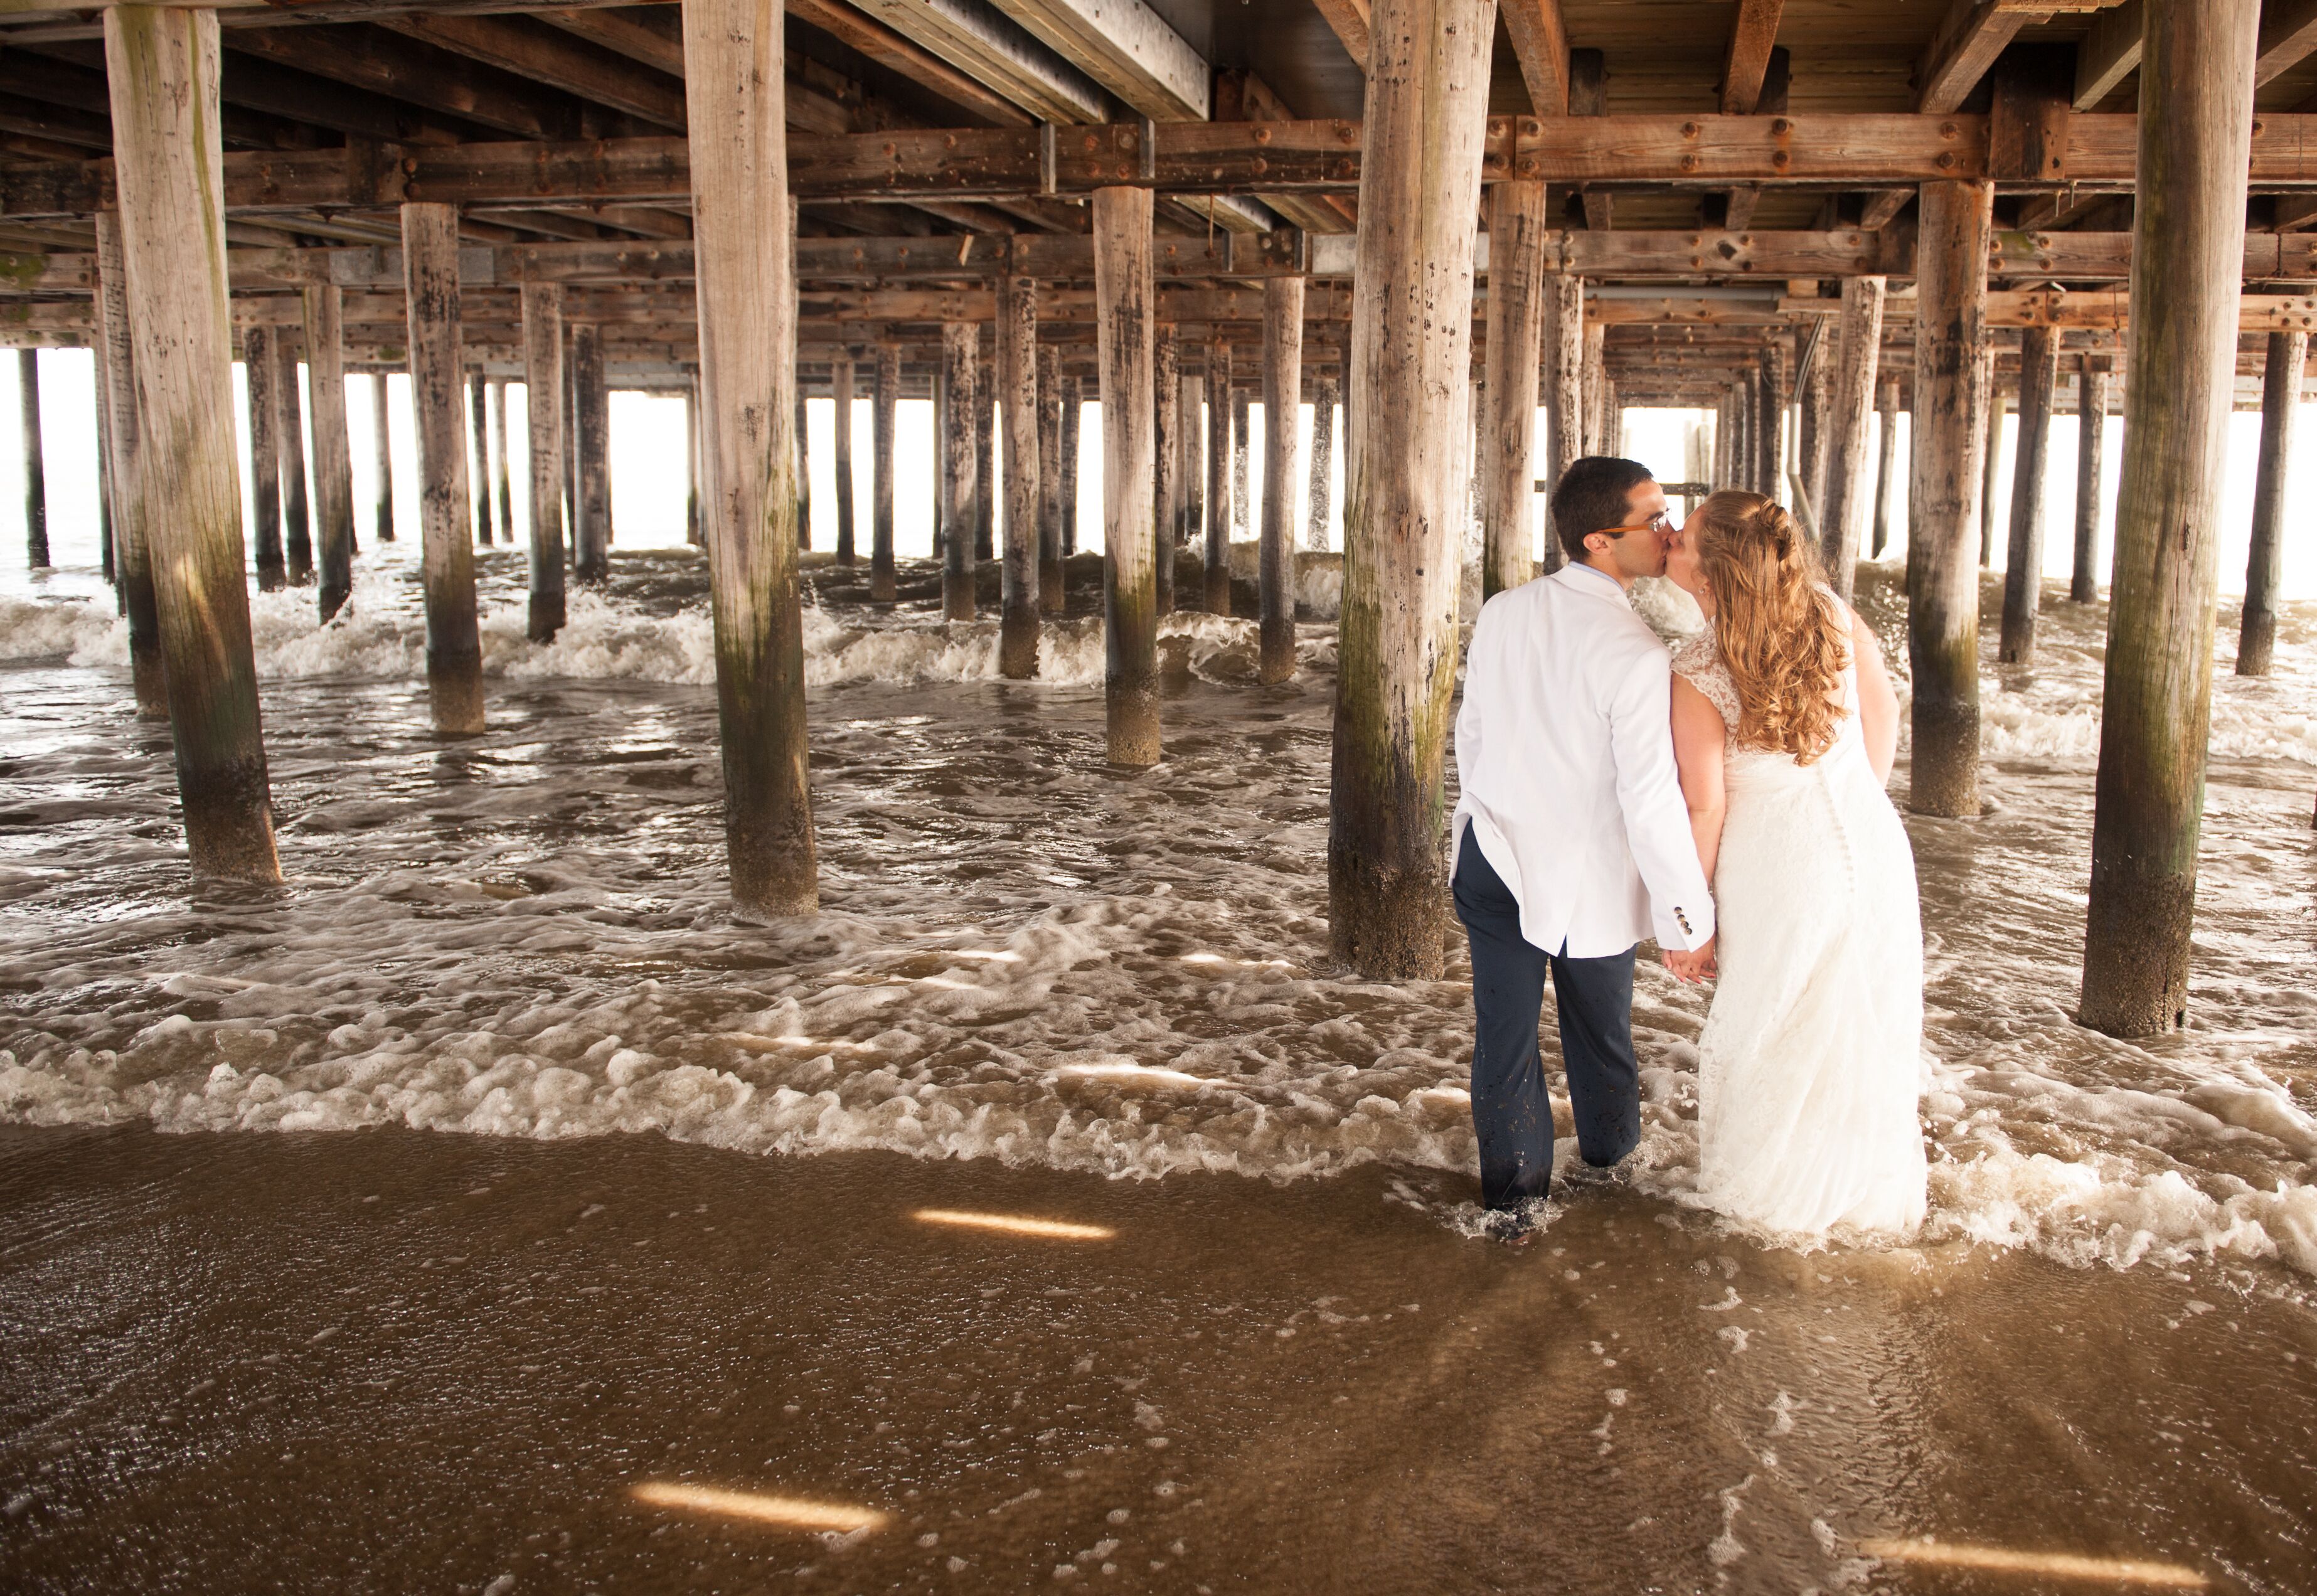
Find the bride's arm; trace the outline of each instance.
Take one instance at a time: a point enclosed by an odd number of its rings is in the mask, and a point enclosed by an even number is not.
[[[1671,727],[1679,778],[1701,865],[1709,883],[1713,878],[1726,810],[1724,785],[1724,743],[1727,732],[1720,711],[1686,679],[1676,673],[1671,687]]]
[[[1861,729],[1869,760],[1879,782],[1887,784],[1894,762],[1898,735],[1899,703],[1874,634],[1854,611],[1850,619],[1851,644],[1856,668]]]

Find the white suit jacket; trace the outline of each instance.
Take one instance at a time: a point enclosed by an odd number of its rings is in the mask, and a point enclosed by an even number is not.
[[[1586,566],[1574,564],[1489,600],[1478,618],[1470,645],[1454,745],[1462,790],[1454,818],[1457,851],[1474,842],[1519,903],[1522,935],[1538,948],[1578,958],[1615,954],[1652,935],[1664,949],[1694,950],[1712,939],[1715,923],[1710,890],[1698,860],[1678,780],[1669,724],[1670,656],[1613,577]]]

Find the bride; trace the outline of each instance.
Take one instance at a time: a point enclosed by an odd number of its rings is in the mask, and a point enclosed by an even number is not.
[[[1884,789],[1896,750],[1898,704],[1872,631],[1825,586],[1811,545],[1785,509],[1758,494],[1721,490],[1704,499],[1670,546],[1667,575],[1698,602],[1709,628],[1675,655],[1670,714],[1680,780],[1719,914],[1717,991],[1700,1040],[1701,1194],[1714,1209],[1771,1232],[1820,1234],[1836,1228],[1911,1232],[1925,1213],[1926,1161],[1919,1123],[1923,951],[1911,846]]]

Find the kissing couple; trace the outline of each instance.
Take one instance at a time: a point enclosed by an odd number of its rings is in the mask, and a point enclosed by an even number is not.
[[[1641,1139],[1640,1082],[1631,1023],[1636,945],[1651,937],[1677,981],[1716,983],[1698,1048],[1699,1199],[1732,1220],[1776,1235],[1912,1232],[1926,1210],[1926,1161],[1919,1123],[1923,953],[1912,851],[1885,787],[1896,752],[1899,705],[1872,630],[1828,586],[1814,549],[1786,510],[1762,495],[1718,490],[1677,528],[1649,469],[1630,459],[1589,456],[1570,465],[1550,495],[1563,567],[1487,601],[1473,629],[1454,739],[1462,795],[1454,815],[1454,900],[1470,940],[1477,1027],[1471,1089],[1489,1231],[1511,1242],[1528,1235],[1552,1181],[1555,1127],[1538,1036],[1544,985],[1552,983],[1578,1151],[1588,1166],[1615,1165]],[[1631,604],[1633,583],[1662,575],[1686,591],[1708,620],[1704,632],[1671,654]]]

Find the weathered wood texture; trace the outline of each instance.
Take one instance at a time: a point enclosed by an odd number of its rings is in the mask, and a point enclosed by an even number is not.
[[[558,284],[524,284],[521,298],[525,371],[530,510],[528,637],[535,643],[551,642],[566,620],[566,553],[564,513],[564,450],[562,287]]]
[[[1296,510],[1298,426],[1301,406],[1304,283],[1300,278],[1274,278],[1264,284],[1266,312],[1262,378],[1266,431],[1265,473],[1258,551],[1259,629],[1258,682],[1269,683],[1291,680],[1295,669],[1296,558],[1293,524]]]
[[[109,423],[105,434],[112,482],[117,575],[121,606],[128,625],[132,687],[139,716],[152,720],[168,714],[148,531],[152,486],[151,463],[144,448],[125,265],[125,247],[119,212],[106,210],[94,218],[99,276],[97,286],[99,374]]]
[[[898,407],[901,379],[899,346],[890,342],[881,342],[875,346],[872,403],[872,446],[871,602],[889,604],[899,598],[895,553],[895,479]]]
[[[1038,379],[1037,439],[1038,477],[1037,531],[1039,606],[1042,615],[1060,617],[1065,607],[1061,539],[1060,395],[1058,352],[1050,343],[1039,349],[1036,362]]]
[[[1541,337],[1543,359],[1550,370],[1547,481],[1556,486],[1565,470],[1584,453],[1583,386],[1584,310],[1582,279],[1570,274],[1553,274],[1546,280],[1546,303]],[[1558,531],[1548,520],[1548,532],[1544,541],[1543,569],[1548,572],[1559,569],[1565,557]]]
[[[2243,229],[2259,0],[2147,0],[2142,70],[2133,309],[2128,341],[2125,430],[2105,673],[2080,1021],[2112,1035],[2145,1035],[2184,1023],[2210,711],[2217,581],[2218,524],[2235,357],[2237,263]]]
[[[434,728],[444,736],[471,736],[484,730],[484,705],[462,410],[463,369],[456,259],[458,217],[455,207],[410,202],[400,208],[409,308],[410,385],[418,468],[423,580],[425,603],[427,673]]]
[[[685,534],[688,546],[704,547],[701,502],[702,472],[699,397],[696,372],[689,375],[684,392],[685,424]],[[499,385],[494,385],[495,404]]]
[[[40,570],[50,564],[37,349],[26,348],[18,351],[18,363],[27,557],[29,567]]]
[[[1791,499],[1791,488],[1785,475],[1785,464],[1784,454],[1785,412],[1789,402],[1793,367],[1787,348],[1783,343],[1767,345],[1762,355],[1750,434],[1758,455],[1753,466],[1757,491],[1783,502]]]
[[[1252,501],[1251,475],[1251,418],[1252,391],[1234,379],[1230,406],[1232,533],[1242,538],[1250,531],[1250,522],[1259,514]]]
[[[1060,532],[1061,554],[1066,559],[1078,552],[1078,500],[1084,400],[1082,379],[1067,373],[1060,379]]]
[[[490,383],[479,365],[469,374],[467,413],[470,456],[469,466],[474,539],[479,547],[489,547],[495,540],[493,520],[493,486],[488,407]],[[511,542],[511,532],[501,527],[498,536]]]
[[[795,383],[794,218],[789,197],[783,14],[761,0],[684,0],[683,29],[698,273],[699,332],[704,450],[709,469],[707,533],[714,618],[728,843],[735,906],[754,914],[808,914],[818,907],[816,858],[809,784],[805,681],[796,536],[798,449],[793,432]]]
[[[1333,480],[1340,378],[1322,371],[1314,383],[1312,444],[1307,495],[1307,548],[1318,553],[1328,549],[1333,514]],[[1529,435],[1533,452],[1534,427],[1532,414]],[[1534,370],[1531,380],[1532,403],[1536,393]]]
[[[1180,403],[1178,433],[1180,453],[1178,509],[1174,541],[1178,551],[1200,540],[1203,530],[1206,476],[1205,467],[1204,379],[1203,372],[1178,370]],[[1187,596],[1177,591],[1177,607],[1182,607]],[[1178,355],[1189,352],[1187,343],[1179,343]],[[1203,589],[1196,601],[1203,603]]]
[[[1481,448],[1478,468],[1482,501],[1483,546],[1481,569],[1484,599],[1527,582],[1533,574],[1534,444],[1544,302],[1542,245],[1547,224],[1543,183],[1500,183],[1489,191],[1490,257]]]
[[[997,345],[999,394],[1004,428],[1004,547],[1001,588],[1000,671],[1007,678],[1026,679],[1037,674],[1041,600],[1040,564],[1042,495],[1037,356],[1037,286],[1034,279],[1011,276],[1001,281]]]
[[[219,132],[218,22],[213,12],[113,6],[103,16],[130,334],[148,515],[145,526],[189,857],[195,875],[269,883],[280,879],[255,672],[232,413],[231,362]]]
[[[980,364],[976,330],[970,323],[950,323],[943,328],[940,418],[942,446],[942,486],[940,526],[943,541],[944,618],[951,621],[971,621],[976,617],[975,569],[983,507],[977,479],[985,467],[986,452],[980,440],[977,412],[987,412],[989,400],[979,392]]]
[[[2070,594],[2071,602],[2089,604],[2098,599],[2098,555],[2101,518],[2105,439],[2110,376],[2098,356],[2080,356],[2079,435],[2073,551]],[[2136,48],[2133,58],[2135,67],[2138,58]]]
[[[1174,565],[1181,517],[1183,450],[1178,337],[1174,326],[1159,326],[1156,334],[1153,353],[1154,385],[1153,440],[1153,615],[1159,618],[1172,612],[1175,607]]]
[[[273,347],[277,369],[274,393],[287,575],[291,584],[302,585],[314,580],[312,527],[305,438],[304,406],[297,340],[277,335]]]
[[[2277,595],[2282,575],[2283,533],[2287,515],[2287,480],[2310,338],[2304,332],[2269,334],[2263,382],[2263,420],[2256,476],[2250,537],[2236,669],[2239,675],[2261,676],[2270,673],[2274,653]]]
[[[2003,394],[1990,389],[1985,414],[1987,432],[1982,458],[1982,473],[1980,510],[1978,564],[1983,570],[1992,566],[1997,514],[1997,487],[2003,452],[2003,420],[2008,407]],[[1991,368],[1991,355],[1983,358]]]
[[[811,548],[812,510],[812,491],[808,400],[801,386],[796,388],[792,436],[793,448],[793,488],[796,499],[795,543],[800,551]]]
[[[994,328],[990,352],[981,352],[981,339],[978,329],[969,329],[978,363],[974,391],[973,424],[977,464],[973,522],[974,554],[976,560],[995,560],[998,493],[997,447],[998,370],[994,352]]]
[[[280,450],[280,410],[275,393],[280,370],[274,352],[275,331],[271,327],[245,328],[242,336],[249,442],[253,555],[260,591],[277,591],[286,584],[286,569],[282,531]]]
[[[1486,130],[1491,8],[1487,0],[1382,0],[1376,9],[1365,103],[1370,159],[1363,165],[1353,325],[1351,468],[1332,753],[1329,893],[1333,954],[1370,979],[1436,978],[1443,968],[1446,918],[1444,766],[1456,667],[1458,555],[1467,497],[1464,459],[1476,209]]]
[[[310,387],[318,612],[322,622],[328,623],[351,595],[355,542],[351,451],[346,410],[341,289],[321,284],[301,290]]]
[[[1833,352],[1833,379],[1829,386],[1823,490],[1812,506],[1819,518],[1828,576],[1847,602],[1853,594],[1859,552],[1868,522],[1867,446],[1877,377],[1886,281],[1880,277],[1862,276],[1845,280],[1839,337]]]
[[[1233,498],[1231,405],[1231,348],[1226,342],[1215,341],[1208,344],[1203,386],[1206,401],[1206,481],[1203,575],[1203,608],[1211,614],[1230,614],[1229,547],[1233,519]]]
[[[1878,410],[1878,457],[1869,557],[1879,560],[1884,553],[1890,537],[1892,500],[1895,477],[1899,406],[1899,384],[1894,379],[1882,384]]]
[[[848,567],[857,560],[854,469],[854,361],[850,350],[841,352],[831,361],[831,385],[834,415],[834,483],[836,517],[836,563]]]
[[[2003,664],[2026,666],[2034,663],[2044,542],[2044,502],[2052,417],[2058,375],[2059,334],[2050,328],[2029,328],[2023,336],[2018,439],[2014,472],[2003,607],[1998,655]]]
[[[1910,806],[1919,814],[1973,817],[1979,813],[1978,568],[1972,557],[1978,517],[1987,405],[1984,316],[1987,236],[1991,225],[1992,185],[1984,183],[1946,182],[1921,185],[1919,205],[1917,317],[1909,541],[1909,645],[1912,687]]]
[[[373,515],[374,541],[387,543],[395,540],[393,459],[391,417],[389,406],[389,380],[386,372],[373,372],[371,382],[375,456]],[[501,408],[496,413],[502,437],[501,472],[503,484],[505,477],[503,385],[501,386]],[[504,519],[505,504],[503,496],[502,513]]]
[[[1838,335],[1822,323],[1818,343],[1812,353],[1809,372],[1798,396],[1795,468],[1803,477],[1811,515],[1818,520],[1823,534],[1829,447],[1831,436],[1829,415],[1835,371],[1841,359]]]
[[[574,574],[582,584],[601,584],[609,579],[609,556],[613,536],[610,472],[610,429],[607,364],[601,328],[593,323],[580,323],[572,327],[571,350],[577,489],[575,497]]]
[[[1155,287],[1152,275],[1152,200],[1147,190],[1114,188],[1096,191],[1093,204],[1097,295],[1103,308],[1097,327],[1104,440],[1105,628],[1107,758],[1112,764],[1138,767],[1156,764],[1160,755],[1155,573],[1157,512],[1154,496],[1155,356]]]

